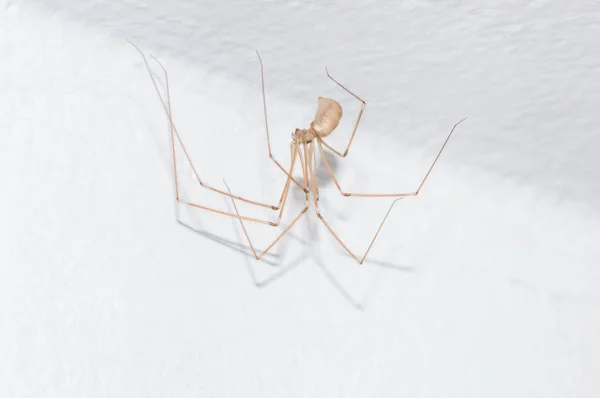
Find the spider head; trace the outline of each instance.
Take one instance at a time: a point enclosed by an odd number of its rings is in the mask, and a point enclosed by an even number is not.
[[[310,129],[306,130],[307,129],[296,129],[292,136],[294,140],[300,143],[307,143],[311,141],[314,137],[313,134]]]

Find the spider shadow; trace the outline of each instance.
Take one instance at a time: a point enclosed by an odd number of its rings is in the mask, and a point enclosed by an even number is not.
[[[201,236],[209,240],[246,256],[253,257],[252,251],[250,247],[246,245],[238,243],[226,238],[212,233],[200,227],[203,224],[195,214],[195,212],[191,212],[188,216],[192,219],[192,223],[185,222],[181,218],[181,204],[174,202],[174,210],[176,222],[188,230]],[[275,253],[267,253],[263,261],[267,264],[274,266],[276,266],[280,263],[276,260],[281,256]],[[232,218],[233,222],[238,219]]]
[[[365,310],[365,303],[369,301],[372,289],[369,289],[364,297],[360,299],[354,294],[350,293],[348,289],[341,282],[325,263],[322,253],[317,244],[321,238],[322,229],[318,227],[321,225],[311,221],[311,219],[304,218],[304,223],[309,240],[307,241],[300,238],[295,234],[290,231],[285,235],[293,237],[297,241],[302,244],[303,248],[302,253],[285,265],[281,266],[280,262],[275,264],[281,268],[278,271],[259,281],[251,261],[257,261],[249,250],[239,250],[244,256],[244,260],[249,274],[255,286],[259,288],[263,288],[285,276],[292,270],[305,261],[313,260],[328,281],[349,304],[354,308],[360,311]],[[366,260],[365,263],[401,272],[415,272],[412,267],[394,264],[389,262],[374,259],[372,260]],[[235,230],[238,241],[246,239],[245,238],[236,219],[232,219],[233,226]],[[278,249],[283,252],[289,241],[284,239]],[[235,247],[241,247],[248,249],[248,247],[236,242]],[[268,264],[273,265],[274,263],[264,259],[260,259]],[[279,259],[280,255],[274,255]]]
[[[194,211],[189,212],[188,217],[192,218],[192,223],[187,223],[181,219],[181,205],[175,201],[174,206],[175,218],[179,224],[204,238],[226,247],[243,255],[247,271],[254,285],[258,288],[263,288],[280,279],[305,261],[313,260],[328,281],[349,304],[354,308],[361,311],[365,310],[365,305],[369,300],[373,289],[368,289],[364,297],[359,298],[345,287],[326,264],[321,251],[317,244],[322,238],[322,230],[319,223],[315,223],[315,218],[310,219],[303,217],[306,233],[308,240],[302,238],[292,230],[285,235],[300,243],[303,247],[302,253],[287,264],[282,263],[282,257],[277,253],[268,252],[261,258],[262,262],[277,269],[277,271],[262,279],[258,277],[254,266],[251,262],[256,261],[252,248],[248,245],[240,242],[246,241],[238,219],[231,217],[232,226],[235,232],[237,242],[209,232],[201,227],[202,223]],[[414,268],[377,259],[367,259],[364,263],[399,272],[414,272]],[[291,205],[302,205],[306,202],[303,192],[297,189],[301,196],[294,195],[290,196]],[[291,239],[282,239],[277,250],[284,253]],[[232,202],[228,197],[222,197],[229,211],[233,213]],[[347,252],[343,251],[344,256],[353,262],[355,260]],[[314,215],[312,211],[307,216]],[[337,244],[334,240],[332,243]]]
[[[364,311],[366,307],[366,305],[370,300],[373,289],[368,289],[362,297],[358,298],[356,294],[352,294],[340,281],[335,274],[326,264],[323,258],[321,250],[317,248],[319,246],[314,245],[312,250],[311,257],[329,282],[340,294],[345,300],[357,310]],[[375,259],[366,259],[361,266],[368,264],[375,265],[382,268],[399,272],[411,273],[415,271],[413,267],[403,265],[399,265],[384,261]],[[315,231],[311,232],[310,236],[315,238],[311,240],[317,241],[320,232],[317,232],[315,227]],[[354,258],[344,251],[345,257],[354,262]],[[335,240],[333,243],[338,244]]]
[[[333,181],[325,164],[325,163],[320,156],[315,172],[317,176],[317,180],[320,187],[332,185]],[[333,174],[337,174],[339,167],[339,158],[329,151],[326,151],[324,147],[324,153],[327,160],[333,172]]]
[[[368,264],[375,265],[382,268],[404,272],[415,272],[415,268],[411,266],[405,265],[400,265],[392,263],[387,261],[376,259],[365,259],[363,264]],[[349,259],[355,259],[351,256],[345,251],[340,251],[340,253]]]
[[[254,285],[258,288],[263,288],[286,275],[290,271],[299,265],[305,257],[302,254],[286,265],[282,266],[280,261],[274,261],[269,258],[282,258],[276,253],[267,253],[259,260],[274,267],[278,267],[278,270],[260,281],[251,262],[252,260],[257,261],[251,247],[247,245],[238,242],[245,241],[245,237],[242,230],[238,219],[231,218],[232,226],[234,229],[238,243],[234,245],[244,250],[236,250],[244,255],[243,257],[246,264],[247,271]],[[300,238],[291,232],[289,232],[285,235],[291,237],[298,241],[303,246],[307,246],[308,242]],[[281,243],[279,249],[284,251],[290,240],[284,239]],[[229,211],[232,211],[231,206],[231,202],[227,201]]]
[[[151,137],[156,147],[161,162],[162,162],[166,171],[172,170],[172,159],[164,154],[168,152],[163,151],[164,145],[167,141],[171,152],[173,149],[171,138],[171,134],[169,126],[169,121],[167,116],[165,116],[165,142],[155,134],[152,134]],[[161,92],[166,93],[166,84],[162,81],[163,75],[155,72],[151,68],[148,72],[151,74],[155,81]],[[162,106],[166,106],[169,104],[163,102],[157,95],[156,99]],[[174,177],[172,173],[168,173],[170,176],[171,183],[174,184]],[[147,68],[141,60],[142,68]]]

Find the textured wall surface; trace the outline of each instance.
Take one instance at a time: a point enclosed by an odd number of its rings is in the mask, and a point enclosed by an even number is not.
[[[387,136],[395,142],[427,145],[447,126],[465,116],[471,117],[467,141],[474,151],[464,154],[461,160],[470,167],[485,168],[501,174],[519,178],[524,185],[537,185],[571,199],[586,201],[598,209],[600,171],[597,166],[599,132],[596,106],[600,93],[600,53],[594,49],[600,33],[600,9],[597,2],[579,0],[566,3],[560,0],[491,2],[449,0],[375,1],[356,2],[351,6],[341,1],[171,1],[166,7],[162,1],[133,1],[111,2],[80,0],[75,7],[70,0],[47,0],[39,2],[54,12],[71,16],[75,20],[110,32],[120,38],[128,38],[160,54],[167,54],[194,62],[203,69],[224,71],[257,82],[252,49],[259,49],[265,58],[271,88],[287,99],[306,106],[331,85],[324,77],[325,64],[370,103],[362,128],[375,138]]]
[[[597,45],[600,11],[595,2],[508,2],[432,1],[298,2],[106,2],[53,0],[26,2],[10,0],[0,10],[0,397],[140,396],[157,397],[597,397],[600,393],[600,301],[598,172],[600,75]],[[290,132],[311,122],[319,95],[339,99],[345,114],[330,142],[339,149],[347,142],[360,105],[326,78],[324,67],[368,102],[367,109],[348,158],[329,158],[346,191],[375,192],[412,191],[425,173],[450,127],[465,115],[470,118],[459,127],[419,196],[397,202],[366,263],[360,266],[348,256],[310,209],[262,262],[255,262],[238,221],[174,203],[169,126],[139,53],[124,40],[128,38],[163,62],[169,73],[174,119],[197,169],[204,181],[224,190],[223,178],[236,194],[270,203],[276,202],[286,178],[267,158],[256,47],[263,54],[274,155],[288,166]],[[320,207],[332,226],[353,250],[363,253],[392,199],[342,198],[319,160]],[[181,196],[191,201],[232,212],[231,202],[200,188],[177,146]],[[282,229],[247,224],[256,247],[266,248]],[[304,194],[293,187],[282,225],[287,225],[304,205]],[[274,213],[238,204],[245,215],[275,219]],[[163,93],[165,80],[156,63],[150,63]]]

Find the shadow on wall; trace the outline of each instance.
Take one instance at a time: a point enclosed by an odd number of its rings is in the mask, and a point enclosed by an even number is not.
[[[263,288],[285,276],[292,270],[304,262],[313,260],[330,283],[348,303],[358,310],[364,310],[370,294],[369,292],[361,299],[356,298],[356,295],[348,291],[326,264],[316,243],[321,239],[321,229],[313,223],[303,223],[307,229],[308,241],[304,240],[294,233],[290,232],[285,236],[291,238],[300,243],[303,247],[302,253],[291,261],[283,264],[280,254],[269,252],[261,258],[261,262],[277,268],[275,272],[261,280],[257,277],[253,263],[257,261],[250,246],[246,245],[246,240],[237,219],[232,217],[231,221],[237,237],[237,242],[225,238],[212,233],[199,226],[192,225],[181,220],[180,215],[180,204],[175,201],[175,217],[178,223],[189,230],[207,239],[243,255],[248,273],[254,285],[259,288]],[[415,272],[414,268],[409,266],[396,264],[376,259],[366,259],[364,265],[372,265],[400,272]],[[228,206],[228,211],[233,212],[230,201],[224,198],[225,202]],[[347,252],[341,251],[349,261],[355,261]],[[194,219],[192,224],[201,225],[200,220],[191,215]]]

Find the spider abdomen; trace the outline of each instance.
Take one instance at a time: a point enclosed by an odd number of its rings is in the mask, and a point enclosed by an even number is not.
[[[342,109],[340,104],[336,101],[332,99],[322,97],[318,97],[318,108],[314,120],[311,124],[311,128],[319,137],[325,137],[331,134],[337,126],[342,116]]]

